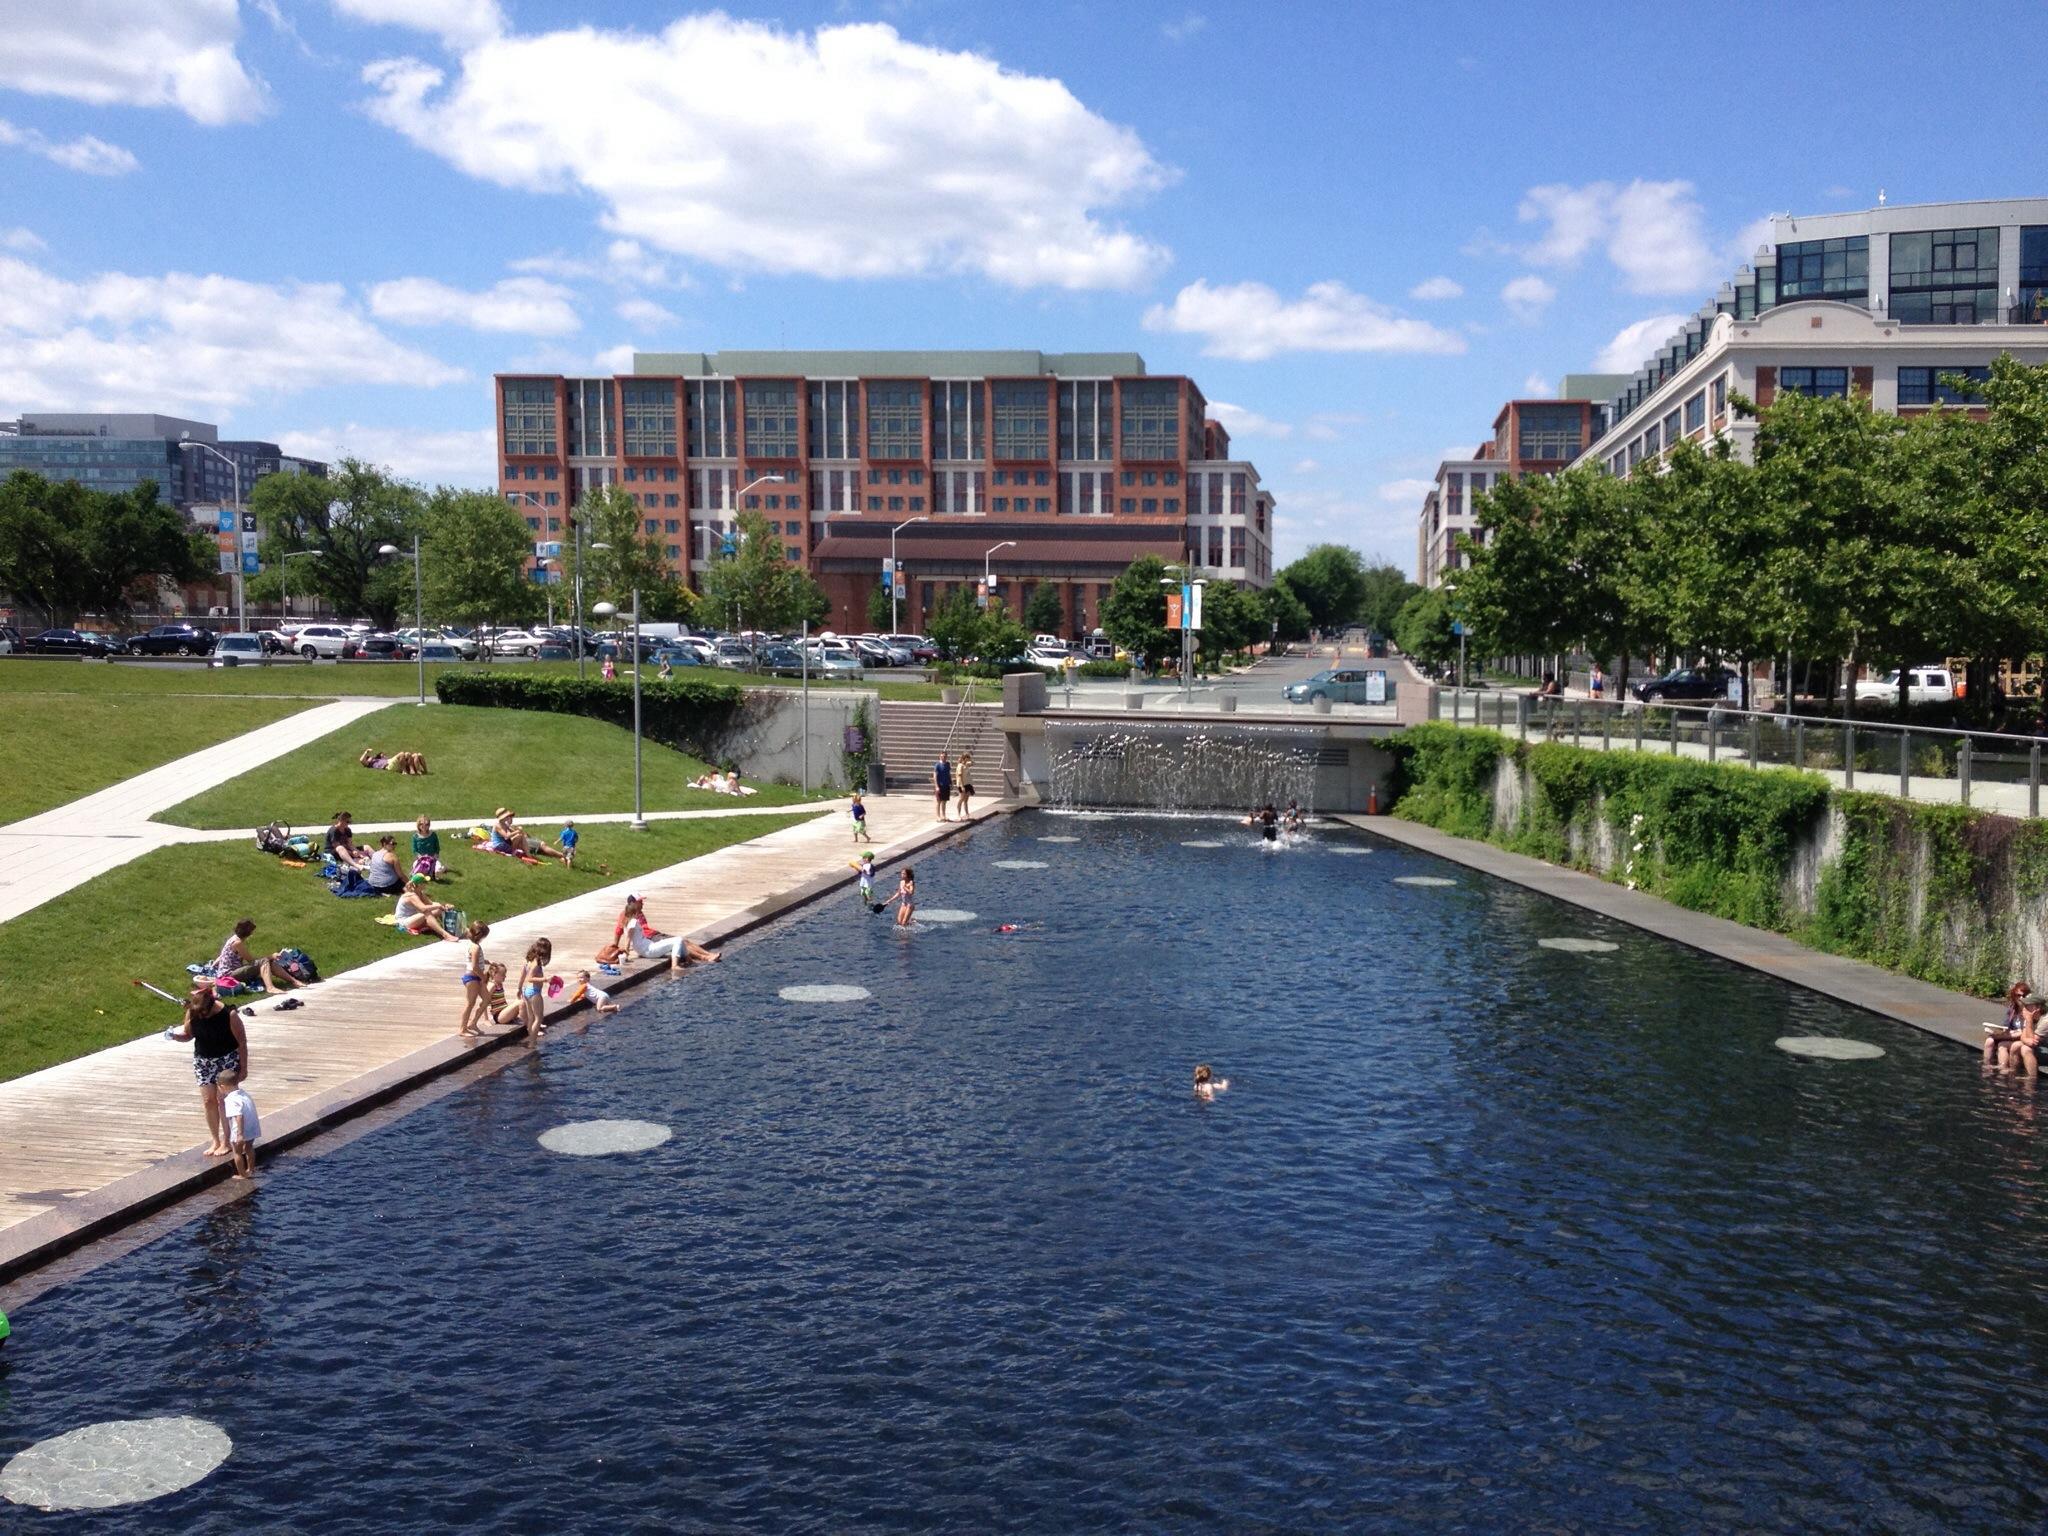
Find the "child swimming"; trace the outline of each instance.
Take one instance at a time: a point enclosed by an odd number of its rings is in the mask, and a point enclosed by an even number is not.
[[[1229,1080],[1215,1077],[1211,1067],[1205,1063],[1197,1066],[1194,1070],[1193,1084],[1195,1095],[1201,1100],[1210,1101],[1219,1093],[1228,1090]]]

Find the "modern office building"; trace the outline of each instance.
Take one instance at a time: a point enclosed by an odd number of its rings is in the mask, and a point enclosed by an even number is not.
[[[1193,562],[1202,574],[1261,586],[1271,579],[1273,504],[1252,465],[1233,455],[1192,379],[1149,375],[1137,353],[1045,354],[1033,351],[637,353],[632,374],[606,378],[499,375],[500,489],[542,537],[566,537],[569,507],[590,488],[616,484],[642,504],[645,529],[692,584],[718,558],[741,510],[759,512],[833,600],[831,627],[860,631],[893,543],[904,573],[903,625],[916,629],[947,592],[993,573],[1015,612],[1045,583],[1059,590],[1073,635],[1097,625],[1101,601],[1117,574],[1142,554]]]
[[[1784,391],[1827,396],[1862,393],[1877,410],[1911,412],[1958,401],[1943,376],[1980,376],[2002,352],[2033,365],[2048,362],[2048,199],[1886,206],[1855,213],[1773,218],[1772,241],[1662,346],[1610,401],[1605,428],[1580,457],[1622,475],[1668,451],[1676,441],[1724,434],[1742,456],[1753,451],[1754,422],[1734,417],[1727,400],[1737,392],[1764,406]]]
[[[155,484],[159,501],[181,508],[232,504],[236,490],[236,469],[215,454],[180,448],[187,441],[205,444],[239,466],[240,491],[245,500],[257,481],[270,473],[291,472],[326,475],[326,464],[283,454],[276,443],[220,439],[214,424],[154,414],[38,413],[0,424],[0,477],[19,469],[113,493],[128,492],[146,480]]]

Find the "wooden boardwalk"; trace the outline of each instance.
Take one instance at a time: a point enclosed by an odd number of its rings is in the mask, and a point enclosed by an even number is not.
[[[219,1163],[203,1159],[205,1135],[188,1046],[152,1035],[0,1084],[0,1275],[180,1194]],[[305,1007],[280,1013],[269,999],[245,1015],[250,1041],[250,1090],[261,1112],[267,1145],[298,1138],[342,1111],[389,1097],[407,1084],[448,1069],[480,1049],[457,1039],[463,949],[439,942],[343,974],[304,991]],[[625,895],[639,893],[658,929],[714,941],[852,878],[849,821],[841,803],[811,821],[494,924],[485,951],[516,974],[519,960],[534,937],[552,939],[556,974],[587,966],[610,934]],[[904,855],[960,827],[934,821],[926,797],[898,793],[868,802],[878,863]],[[664,969],[665,962],[638,961],[612,987]],[[1010,808],[999,801],[976,813],[977,821]]]

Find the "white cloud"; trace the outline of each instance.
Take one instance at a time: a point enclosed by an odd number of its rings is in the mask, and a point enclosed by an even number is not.
[[[1298,300],[1285,300],[1271,287],[1254,281],[1216,287],[1199,280],[1182,288],[1170,305],[1153,305],[1142,318],[1146,329],[1204,336],[1204,354],[1241,360],[1263,360],[1284,351],[1463,353],[1463,339],[1420,320],[1398,316],[1384,306],[1332,280],[1311,285]]]
[[[39,251],[46,248],[45,242],[32,231],[23,226],[0,230],[0,248],[25,252]]]
[[[1533,372],[1525,377],[1520,390],[1524,397],[1533,398],[1549,397],[1554,391],[1555,386],[1540,373]]]
[[[1594,359],[1593,370],[1599,372],[1632,374],[1643,365],[1654,350],[1685,323],[1685,315],[1673,313],[1653,316],[1624,327]]]
[[[1212,401],[1207,404],[1207,417],[1221,423],[1234,439],[1242,437],[1253,438],[1281,439],[1290,436],[1293,430],[1291,425],[1264,416],[1256,412],[1227,402]]]
[[[1364,413],[1327,411],[1314,414],[1303,428],[1303,437],[1320,442],[1333,442],[1341,440],[1344,435],[1344,428],[1364,423],[1368,418]]]
[[[1317,460],[1311,457],[1297,460],[1290,466],[1289,473],[1296,475],[1307,475],[1319,472],[1323,465]]]
[[[884,24],[825,27],[807,35],[712,13],[684,17],[653,36],[583,27],[543,35],[498,37],[463,52],[456,78],[414,58],[386,59],[366,68],[374,118],[483,181],[536,192],[586,192],[604,205],[603,226],[624,240],[738,270],[875,278],[968,270],[1013,286],[1130,287],[1167,260],[1165,249],[1098,217],[1171,179],[1134,132],[1088,110],[1059,80],[1011,72],[987,57],[909,43]]]
[[[1377,490],[1381,501],[1406,507],[1416,506],[1436,486],[1433,480],[1418,478],[1403,478],[1381,484]]]
[[[600,374],[609,375],[632,374],[636,347],[630,343],[622,343],[598,352],[593,359],[593,365]]]
[[[1573,266],[1598,245],[1620,273],[1629,292],[1652,294],[1693,291],[1716,282],[1718,259],[1704,230],[1704,215],[1690,182],[1636,180],[1623,185],[1603,181],[1577,186],[1553,184],[1531,188],[1517,208],[1520,221],[1545,225],[1542,235],[1521,254],[1538,265]]]
[[[1501,290],[1501,300],[1515,318],[1525,324],[1534,324],[1558,295],[1556,288],[1541,277],[1531,274],[1526,274],[1509,281]]]
[[[63,141],[52,140],[38,130],[20,127],[0,118],[0,147],[18,147],[43,157],[67,169],[87,174],[109,176],[123,175],[138,168],[139,163],[129,150],[89,135]]]
[[[375,25],[392,25],[435,34],[452,47],[470,46],[501,35],[506,22],[496,0],[332,0],[335,10],[354,20]]]
[[[675,325],[679,319],[676,315],[661,305],[648,299],[635,297],[623,301],[615,307],[619,317],[634,325],[649,328]]]
[[[1183,43],[1191,40],[1208,26],[1207,17],[1191,10],[1176,20],[1163,23],[1160,29],[1163,36],[1173,43]]]
[[[367,291],[371,312],[382,319],[409,326],[460,326],[479,331],[550,335],[566,334],[580,328],[580,321],[570,302],[569,290],[537,277],[508,278],[481,292],[466,291],[426,277],[409,277],[376,284]]]
[[[486,488],[496,484],[496,436],[494,427],[465,430],[422,430],[349,424],[340,428],[316,427],[284,432],[277,441],[286,454],[334,462],[346,456],[384,466],[403,478],[424,483]]]
[[[252,121],[268,109],[266,88],[246,71],[234,50],[240,31],[236,0],[8,0],[0,9],[6,43],[0,50],[0,86],[102,105],[171,106],[208,125]]]
[[[351,303],[340,284],[262,284],[215,275],[105,273],[79,281],[65,280],[19,258],[0,256],[0,416],[13,407],[32,409],[222,410],[251,400],[320,386],[348,383],[431,387],[463,378],[463,372],[387,336]]]
[[[1427,279],[1410,289],[1409,296],[1412,300],[1426,302],[1454,299],[1462,296],[1465,290],[1462,285],[1447,276],[1438,275]]]

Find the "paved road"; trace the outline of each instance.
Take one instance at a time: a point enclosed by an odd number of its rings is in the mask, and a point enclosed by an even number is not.
[[[1235,694],[1237,710],[1312,715],[1312,705],[1287,703],[1282,696],[1283,687],[1338,664],[1385,669],[1396,688],[1419,686],[1421,680],[1402,658],[1370,659],[1362,646],[1343,647],[1318,645],[1285,657],[1261,659],[1245,672],[1196,682],[1191,692],[1193,709],[1215,709],[1222,694]],[[1075,707],[1121,708],[1130,684],[1113,680],[1083,679],[1072,688]],[[1181,689],[1168,681],[1137,685],[1147,710],[1169,711],[1180,708]],[[1333,705],[1335,713],[1392,718],[1391,707]],[[1050,690],[1052,705],[1062,707],[1067,691],[1055,681]]]

